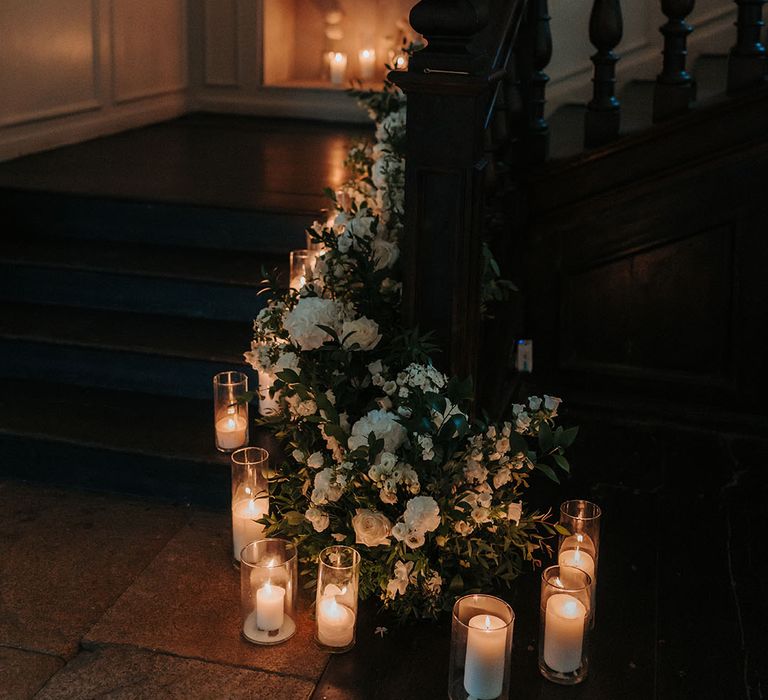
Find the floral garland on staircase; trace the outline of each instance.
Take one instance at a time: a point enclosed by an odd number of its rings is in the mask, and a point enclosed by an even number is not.
[[[268,534],[294,537],[304,562],[315,561],[322,548],[335,543],[357,546],[362,558],[360,597],[375,596],[399,617],[432,617],[450,608],[457,593],[504,589],[531,563],[535,564],[557,530],[548,513],[529,511],[521,500],[537,470],[556,480],[556,470],[569,470],[564,451],[575,440],[577,430],[554,426],[561,399],[545,395],[513,407],[511,421],[492,426],[469,418],[470,382],[448,377],[432,365],[430,355],[436,350],[427,339],[402,326],[400,307],[399,244],[404,234],[405,95],[388,83],[382,92],[356,93],[376,124],[376,143],[354,145],[346,163],[352,177],[338,192],[329,192],[336,214],[328,224],[315,223],[308,235],[323,250],[301,289],[287,291],[270,279],[266,305],[254,321],[254,339],[245,359],[255,368],[272,376],[271,386],[261,388],[277,401],[278,410],[260,421],[277,435],[289,456],[270,482],[272,513],[262,521],[269,525]]]

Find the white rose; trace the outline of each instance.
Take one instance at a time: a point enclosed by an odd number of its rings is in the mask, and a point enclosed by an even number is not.
[[[509,504],[507,511],[507,517],[509,521],[514,521],[517,526],[522,516],[522,502],[514,502]]]
[[[548,411],[552,412],[553,416],[557,411],[559,406],[563,400],[557,397],[549,396],[545,394],[544,397],[544,408]]]
[[[435,530],[440,524],[440,512],[438,504],[432,497],[426,496],[417,496],[408,501],[404,515],[404,521],[409,531],[414,531],[429,532]]]
[[[292,341],[298,345],[302,350],[312,350],[318,348],[331,339],[329,335],[317,325],[322,325],[336,329],[338,325],[338,308],[335,301],[313,297],[301,298],[294,309],[286,315],[283,325],[290,335]]]
[[[472,519],[478,524],[482,524],[490,521],[489,513],[489,509],[485,507],[477,507],[472,510],[471,515]]]
[[[408,533],[405,539],[405,545],[412,549],[416,549],[424,545],[425,541],[425,534],[420,531],[413,531]]]
[[[404,428],[397,420],[395,415],[382,409],[376,409],[361,418],[352,426],[351,435],[348,441],[349,449],[353,450],[357,448],[368,444],[368,437],[372,432],[376,438],[384,440],[384,450],[393,453],[402,445],[406,437],[406,432]]]
[[[312,453],[307,460],[307,465],[312,468],[317,469],[323,467],[324,461],[323,454],[319,451]]]
[[[389,537],[391,529],[391,523],[386,516],[381,513],[365,509],[356,509],[356,514],[352,519],[352,523],[356,536],[356,543],[365,545],[371,547],[382,545],[389,545],[390,541]]]
[[[399,256],[399,249],[397,244],[377,237],[373,242],[372,249],[376,272],[377,271],[390,268],[395,264]]]
[[[470,534],[474,529],[472,525],[467,522],[462,520],[463,521],[457,521],[454,525],[454,529],[458,534],[462,536],[466,536]]]
[[[299,364],[299,358],[294,352],[286,352],[280,356],[275,365],[275,369],[272,371],[277,372],[286,369],[298,370]]]
[[[381,360],[377,360],[367,365],[367,368],[370,374],[373,376],[381,374],[383,371],[383,366]]]
[[[526,430],[530,426],[531,422],[531,417],[527,413],[523,412],[517,416],[516,421],[516,427],[520,430]]]
[[[322,532],[329,527],[330,519],[326,513],[319,509],[311,506],[305,513],[305,518],[312,524],[315,531]]]
[[[541,407],[542,401],[541,397],[533,396],[528,396],[528,403],[531,410],[536,411]]]
[[[419,444],[422,449],[422,459],[425,461],[431,461],[434,457],[434,449],[433,441],[431,437],[426,435],[419,435],[417,439]]]
[[[499,489],[511,480],[511,473],[508,467],[500,470],[494,475],[493,480],[493,484],[496,489]]]
[[[390,396],[394,394],[397,389],[397,385],[394,381],[390,380],[382,384],[382,388],[385,393]]]
[[[407,526],[401,522],[394,525],[391,531],[391,535],[395,537],[396,540],[400,541],[404,540],[408,533]]]
[[[345,349],[357,345],[358,350],[369,351],[377,346],[382,337],[379,332],[379,328],[376,322],[365,317],[361,317],[353,321],[345,321],[342,328],[341,335]]]

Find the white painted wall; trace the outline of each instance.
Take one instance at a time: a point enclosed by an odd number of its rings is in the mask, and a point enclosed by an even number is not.
[[[592,0],[549,0],[553,41],[553,56],[547,71],[551,78],[547,94],[549,113],[566,102],[584,102],[590,99],[592,62],[588,59],[595,51],[588,40],[588,29]],[[624,29],[623,38],[616,51],[622,57],[616,67],[620,83],[638,79],[654,79],[661,69],[662,38],[658,30],[665,20],[660,10],[660,0],[623,0],[622,5]],[[734,22],[736,14],[736,4],[730,0],[697,0],[694,11],[688,19],[695,29],[688,42],[689,54],[688,66],[692,67],[701,53],[726,53],[735,40]]]
[[[366,121],[366,117],[343,92],[262,86],[263,0],[0,0],[0,160],[170,118],[192,109],[233,113]],[[583,102],[589,99],[591,70],[588,24],[592,0],[549,0],[554,48],[549,74],[548,112],[567,102]],[[618,49],[622,57],[618,65],[619,80],[651,79],[659,72],[661,43],[659,0],[623,0],[625,35]],[[690,63],[702,52],[725,52],[734,41],[735,4],[730,0],[698,0],[691,21],[697,28],[690,40]],[[376,8],[391,13],[396,4],[404,13],[414,0],[372,0]],[[303,0],[268,0],[290,10]],[[311,0],[316,3],[354,2],[358,0]]]
[[[187,23],[186,0],[0,0],[0,148],[0,160],[170,118],[184,112],[187,106]]]

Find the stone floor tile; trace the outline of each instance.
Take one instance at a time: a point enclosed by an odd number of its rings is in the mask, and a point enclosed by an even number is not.
[[[46,681],[64,665],[63,660],[54,656],[4,647],[0,647],[0,697],[4,700],[26,700],[31,697],[44,685]]]
[[[241,638],[240,593],[239,572],[233,568],[231,561],[231,534],[228,516],[205,513],[195,515],[190,524],[180,531],[138,579],[86,636],[85,645],[123,644],[211,661],[294,675],[313,680],[319,679],[329,657],[317,649],[313,641],[314,628],[305,604],[300,612],[295,637],[282,644],[269,647],[250,644]]]
[[[122,497],[57,489],[10,481],[0,481],[0,644],[69,657],[74,654],[83,633],[88,630],[132,582],[188,518],[183,509],[165,505],[151,505]]]
[[[83,651],[54,676],[37,696],[35,700],[81,700],[85,698],[107,697],[111,700],[160,700],[180,698],[187,700],[212,700],[222,698],[232,700],[305,700],[313,690],[313,684],[306,680],[182,658],[125,647],[105,647],[90,651]]]

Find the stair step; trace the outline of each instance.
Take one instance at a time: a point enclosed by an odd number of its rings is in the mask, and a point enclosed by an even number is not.
[[[186,319],[120,312],[116,313],[87,309],[26,304],[0,303],[0,375],[36,379],[193,398],[208,399],[211,395],[211,378],[216,372],[235,369],[245,371],[241,355],[251,342],[249,324],[193,319]]]
[[[6,242],[0,252],[0,299],[45,304],[58,304],[213,319],[249,322],[262,306],[258,293],[263,269],[279,268],[284,274],[287,266],[287,256],[278,257],[244,252],[206,251],[184,248],[162,248],[130,243],[19,238]]]
[[[319,214],[319,207],[308,210],[287,208],[281,211],[262,211],[222,208],[158,202],[123,200],[85,195],[5,188],[0,190],[0,211],[15,230],[22,234],[144,243],[160,246],[194,247],[219,250],[240,250],[279,254],[306,246],[305,230]]]
[[[71,386],[54,383],[0,379],[0,472],[3,476],[46,481],[90,488],[104,489],[223,507],[229,500],[229,458],[215,450],[211,402]],[[250,443],[264,445],[279,459],[272,440],[262,432],[254,431]]]

